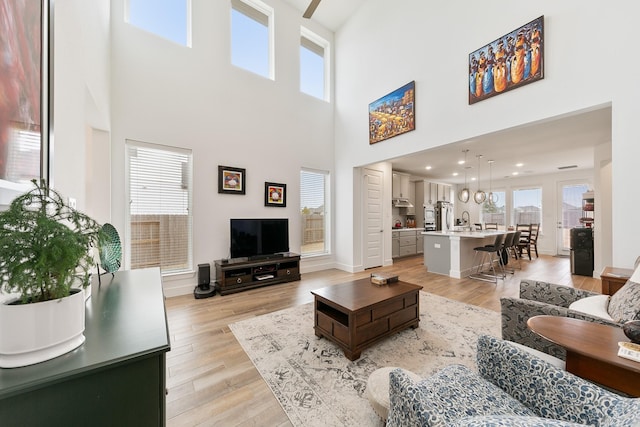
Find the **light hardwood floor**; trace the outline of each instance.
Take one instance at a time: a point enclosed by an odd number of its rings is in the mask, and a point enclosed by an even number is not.
[[[171,348],[167,356],[167,425],[172,426],[291,426],[290,422],[277,401],[229,329],[230,323],[313,301],[311,290],[367,276],[375,270],[399,274],[401,280],[421,285],[425,291],[499,312],[499,298],[503,296],[518,296],[519,279],[528,278],[562,284],[599,292],[601,288],[601,280],[588,277],[570,275],[569,258],[542,256],[532,261],[523,260],[521,269],[496,284],[468,279],[455,279],[428,272],[422,263],[422,257],[413,257],[398,261],[391,266],[373,269],[353,274],[337,270],[332,270],[303,274],[300,281],[269,286],[226,296],[217,295],[212,298],[197,300],[191,295],[166,299]]]

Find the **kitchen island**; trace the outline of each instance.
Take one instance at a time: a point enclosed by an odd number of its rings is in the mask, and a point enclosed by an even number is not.
[[[475,266],[473,264],[475,252],[474,248],[494,243],[497,234],[504,234],[504,231],[486,230],[480,231],[426,231],[422,232],[424,243],[424,264],[430,272],[447,275],[453,278],[462,278],[472,274]]]

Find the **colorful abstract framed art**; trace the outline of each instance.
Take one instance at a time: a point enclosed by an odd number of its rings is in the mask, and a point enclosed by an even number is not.
[[[264,205],[274,207],[286,207],[286,184],[273,183],[269,182],[265,182]]]
[[[53,67],[53,0],[16,1],[12,0],[0,0],[0,59],[0,150],[0,205],[5,205],[17,195],[31,188],[31,179],[49,179],[49,144],[51,129],[50,123],[52,117],[53,93],[49,74]]]
[[[415,130],[415,80],[369,104],[369,143],[373,144],[393,137],[410,131]]]
[[[218,193],[233,194],[240,194],[244,195],[246,191],[246,169],[224,166],[218,166]]]
[[[469,54],[469,105],[503,93],[539,80],[544,79],[544,16],[540,16],[534,20],[518,28]]]

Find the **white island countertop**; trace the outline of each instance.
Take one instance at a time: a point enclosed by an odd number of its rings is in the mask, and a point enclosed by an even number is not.
[[[505,231],[495,230],[464,231],[453,231],[424,231],[420,234],[426,235],[455,237],[476,238],[483,238],[500,234],[505,234]]]

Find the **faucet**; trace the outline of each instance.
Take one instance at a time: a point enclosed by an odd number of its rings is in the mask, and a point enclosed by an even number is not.
[[[468,210],[467,212],[466,210],[462,212],[461,217],[462,220],[464,224],[469,224],[469,220],[470,216]]]

